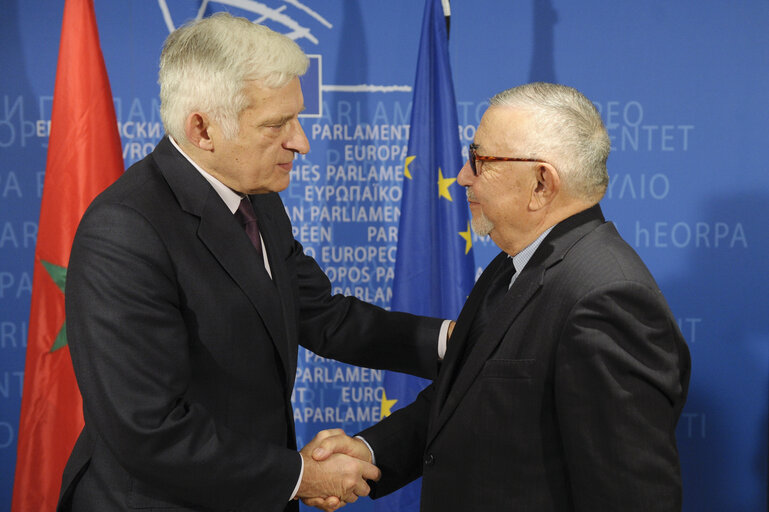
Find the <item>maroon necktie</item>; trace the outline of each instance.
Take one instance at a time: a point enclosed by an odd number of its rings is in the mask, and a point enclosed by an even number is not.
[[[248,196],[246,196],[241,201],[237,210],[234,215],[238,221],[243,227],[252,244],[257,251],[259,259],[262,259],[262,248],[258,225],[253,207]]]

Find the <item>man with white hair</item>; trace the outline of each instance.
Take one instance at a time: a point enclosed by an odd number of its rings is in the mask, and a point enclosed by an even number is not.
[[[374,498],[388,493],[422,476],[421,508],[422,512],[515,510],[526,511],[672,511],[681,509],[681,476],[674,431],[686,398],[690,371],[689,352],[675,320],[654,279],[636,253],[604,219],[599,204],[608,184],[606,164],[611,144],[599,114],[590,101],[571,87],[535,82],[505,91],[491,99],[457,182],[466,187],[475,232],[489,236],[502,250],[479,278],[459,316],[439,377],[412,403],[359,435],[371,446],[337,432],[325,432],[312,456],[321,461],[330,453],[347,453],[371,462],[373,456],[383,476],[372,488]]]
[[[309,62],[295,42],[262,26],[223,13],[180,27],[167,38],[160,60],[161,115],[167,134],[150,155],[131,167],[116,183],[95,199],[80,223],[69,261],[66,291],[67,334],[76,375],[83,398],[85,426],[64,472],[59,510],[110,511],[141,509],[277,511],[298,509],[298,498],[335,496],[329,503],[350,502],[369,493],[367,481],[379,478],[378,468],[344,454],[319,463],[296,449],[291,399],[299,344],[321,355],[357,365],[390,369],[431,377],[436,368],[441,321],[386,311],[352,298],[331,295],[328,279],[295,239],[278,192],[287,188],[294,156],[310,149],[298,117],[304,106],[299,80]]]

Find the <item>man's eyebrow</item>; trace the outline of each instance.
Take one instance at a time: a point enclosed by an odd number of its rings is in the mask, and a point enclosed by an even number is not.
[[[270,118],[263,121],[262,125],[266,126],[270,125],[279,124],[283,124],[287,122],[292,119],[305,110],[306,106],[303,106],[297,114],[289,114],[278,117]]]

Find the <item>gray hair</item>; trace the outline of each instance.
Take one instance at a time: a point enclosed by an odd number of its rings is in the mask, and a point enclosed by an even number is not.
[[[606,163],[611,147],[610,140],[599,113],[591,101],[574,88],[556,84],[538,82],[523,85],[500,92],[490,100],[490,106],[503,106],[526,110],[535,115],[529,142],[534,145],[526,149],[532,153],[524,156],[544,160],[556,167],[567,190],[576,196],[591,201],[597,201],[603,197],[609,180]]]
[[[166,40],[160,58],[159,80],[161,105],[160,113],[166,132],[179,141],[186,140],[184,124],[188,114],[197,111],[206,113],[221,126],[225,137],[229,139],[237,136],[239,115],[250,105],[245,91],[246,81],[259,81],[261,86],[278,89],[306,72],[309,60],[297,44],[289,38],[264,26],[255,24],[244,18],[234,17],[227,13],[218,13],[209,17],[188,23],[171,33]]]

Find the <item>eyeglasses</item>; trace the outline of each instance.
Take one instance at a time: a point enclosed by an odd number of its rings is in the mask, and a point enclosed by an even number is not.
[[[479,155],[477,153],[478,145],[474,143],[470,143],[468,147],[468,158],[471,169],[476,177],[480,174],[476,162],[477,160],[484,161],[506,161],[529,162],[544,162],[543,160],[526,158],[508,157],[503,157]]]

